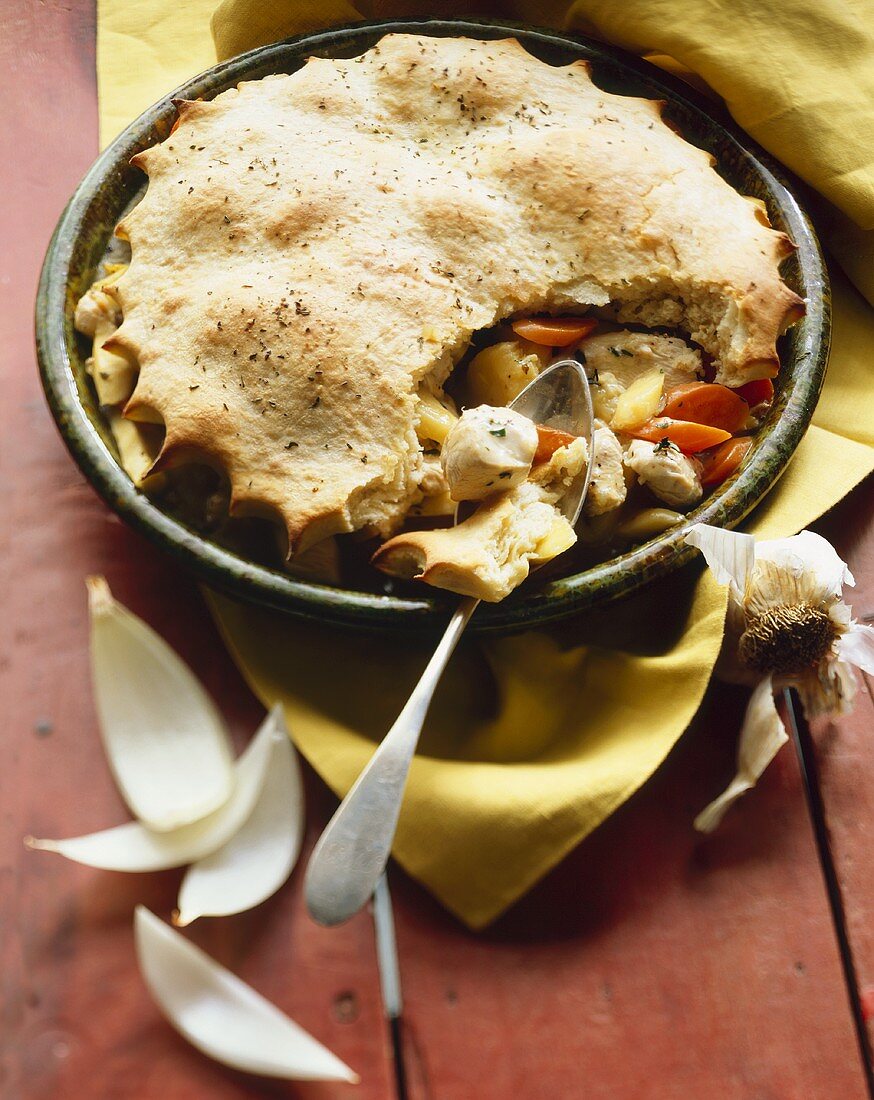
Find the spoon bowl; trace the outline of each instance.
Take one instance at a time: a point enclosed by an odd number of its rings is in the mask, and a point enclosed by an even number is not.
[[[583,367],[577,359],[567,358],[551,364],[513,400],[510,407],[536,424],[586,438],[589,460],[557,505],[572,526],[576,526],[589,485],[593,454],[594,416],[589,383]]]

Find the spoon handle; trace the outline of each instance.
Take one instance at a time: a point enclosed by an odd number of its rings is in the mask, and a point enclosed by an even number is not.
[[[306,903],[312,917],[322,925],[340,924],[358,911],[369,899],[387,862],[398,818],[407,775],[434,692],[451,655],[479,601],[473,598],[465,598],[453,614],[441,640],[398,718],[338,808],[315,847],[308,866],[305,883]]]

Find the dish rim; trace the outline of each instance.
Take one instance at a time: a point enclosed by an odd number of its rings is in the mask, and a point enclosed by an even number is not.
[[[406,631],[438,629],[452,609],[452,594],[430,591],[417,598],[375,594],[302,580],[248,560],[197,533],[161,509],[133,486],[101,434],[71,360],[77,341],[72,329],[72,262],[80,236],[88,232],[86,216],[98,207],[107,181],[136,171],[126,166],[132,154],[158,141],[175,116],[174,99],[216,95],[239,81],[297,69],[308,55],[354,56],[388,33],[416,33],[441,37],[514,38],[536,56],[557,52],[610,68],[619,79],[663,93],[668,105],[727,143],[721,161],[734,152],[753,169],[795,243],[796,288],[807,298],[807,314],[794,329],[795,355],[782,369],[793,381],[777,401],[768,432],[758,439],[750,462],[672,529],[606,562],[527,591],[525,586],[501,603],[482,606],[471,625],[476,631],[506,633],[556,621],[628,594],[684,565],[696,552],[682,541],[692,522],[711,522],[733,528],[758,504],[782,474],[809,424],[825,376],[830,340],[829,282],[825,264],[811,221],[792,191],[802,187],[729,118],[726,112],[680,80],[627,52],[579,35],[505,21],[466,19],[398,19],[356,23],[296,36],[246,52],[203,71],[149,107],[99,155],[71,197],[50,240],[40,278],[36,304],[36,342],[43,387],[56,424],[74,460],[107,506],[211,587],[236,598],[304,618],[351,628]]]

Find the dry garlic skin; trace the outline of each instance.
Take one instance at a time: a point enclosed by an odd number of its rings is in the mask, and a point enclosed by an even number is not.
[[[689,508],[700,500],[703,494],[699,465],[673,445],[633,439],[625,454],[625,465],[636,474],[640,483],[647,486],[655,496],[674,508]]]
[[[538,443],[537,429],[531,420],[510,409],[485,405],[466,410],[448,434],[441,453],[441,461],[452,499],[456,502],[482,500],[494,493],[517,487],[528,477]]]

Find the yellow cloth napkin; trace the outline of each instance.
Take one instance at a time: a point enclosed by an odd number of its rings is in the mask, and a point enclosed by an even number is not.
[[[402,864],[473,928],[490,922],[640,786],[665,757],[700,705],[721,640],[726,594],[693,567],[626,602],[545,631],[487,642],[465,641],[437,695],[412,774],[393,852]],[[638,52],[662,55],[665,66],[690,69],[725,99],[739,123],[829,199],[823,209],[833,246],[862,291],[874,293],[866,253],[874,224],[874,21],[862,5],[835,0],[810,5],[806,0],[580,0],[569,8],[565,2],[476,5],[478,13],[586,31]],[[337,793],[345,792],[400,709],[427,657],[426,646],[375,639],[304,625],[212,595],[213,610],[231,653],[264,703],[282,700],[299,747]],[[838,269],[833,270],[835,325],[831,367],[816,416],[787,473],[747,527],[765,538],[788,534],[809,524],[874,469],[874,366],[874,313]],[[98,46],[102,140],[107,141],[138,111],[212,60],[209,20],[215,0],[99,1]],[[219,58],[289,35],[358,19],[421,14],[413,3],[350,5],[344,2],[224,0],[211,22]],[[427,8],[429,15],[465,14],[465,5],[447,3]]]

